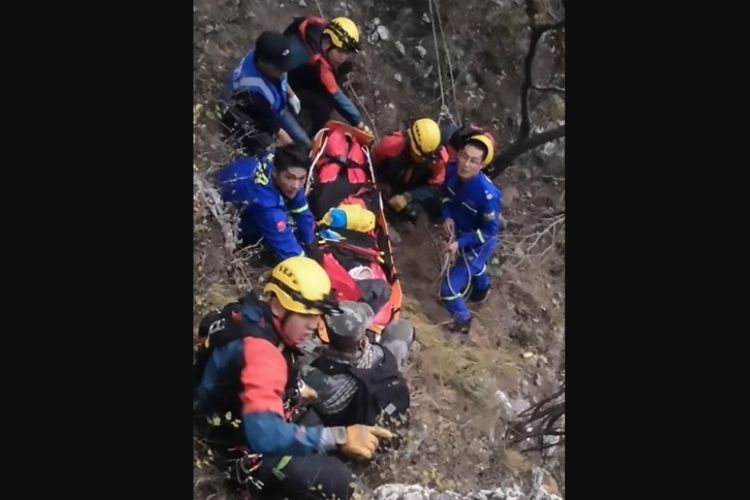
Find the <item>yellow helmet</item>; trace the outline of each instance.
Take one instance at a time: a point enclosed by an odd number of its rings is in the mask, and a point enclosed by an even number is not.
[[[287,258],[275,266],[272,271],[270,280],[264,288],[264,292],[274,294],[283,308],[291,312],[302,314],[323,314],[336,305],[330,300],[331,284],[329,277],[322,267],[315,260],[302,256]]]
[[[346,17],[337,17],[330,21],[323,30],[322,33],[329,36],[334,46],[340,49],[349,50],[355,52],[359,51],[359,42],[360,36],[359,31],[355,23],[350,19]]]
[[[424,157],[432,153],[440,146],[441,140],[441,133],[438,124],[431,119],[427,118],[415,120],[409,130],[409,141],[412,154],[416,157]]]
[[[487,166],[494,158],[494,141],[489,133],[485,133],[483,134],[478,134],[470,136],[468,140],[470,141],[472,140],[477,141],[485,145],[487,152],[483,160],[483,166]]]

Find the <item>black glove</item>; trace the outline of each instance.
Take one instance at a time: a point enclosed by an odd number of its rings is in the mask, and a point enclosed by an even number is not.
[[[314,260],[320,264],[322,264],[323,256],[321,251],[316,241],[314,241],[304,246],[304,251],[306,256]]]

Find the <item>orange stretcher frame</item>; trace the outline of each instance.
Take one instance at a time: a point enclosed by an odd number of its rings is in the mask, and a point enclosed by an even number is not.
[[[345,123],[330,119],[314,137],[311,152],[312,161],[305,187],[305,194],[309,195],[313,187],[312,182],[315,165],[324,151],[329,132],[334,129],[341,129],[361,146],[367,159],[370,181],[375,184],[375,178],[370,149],[374,139],[372,135]],[[387,255],[390,260],[389,265],[383,268],[391,284],[391,295],[389,300],[391,308],[391,317],[389,322],[399,318],[403,295],[399,279],[392,279],[397,273],[392,251],[387,221],[385,217],[384,207],[381,193],[377,190],[379,211],[376,215],[376,221],[379,231],[385,234],[388,247]],[[318,335],[324,343],[328,343],[328,337],[325,325],[321,320],[318,331]],[[370,329],[378,339],[384,327],[379,325],[371,325]]]

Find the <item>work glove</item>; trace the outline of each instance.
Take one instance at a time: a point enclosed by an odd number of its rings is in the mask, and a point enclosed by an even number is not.
[[[295,114],[299,114],[301,108],[301,104],[300,100],[297,96],[296,94],[292,94],[288,99],[289,104],[293,110]]]
[[[336,438],[336,442],[340,447],[342,453],[351,458],[362,460],[371,458],[379,443],[378,437],[387,439],[391,439],[395,436],[388,430],[378,426],[370,426],[357,424],[346,427],[335,427],[331,428]]]
[[[373,133],[369,127],[363,122],[362,122],[356,127],[361,130],[369,136],[372,137],[373,135]]]
[[[388,202],[391,207],[394,211],[399,212],[405,208],[408,204],[408,198],[402,194],[398,194],[390,198]]]
[[[319,396],[316,390],[310,386],[306,384],[301,380],[298,381],[298,386],[300,397],[300,402],[304,404],[310,404],[316,400],[317,400]]]

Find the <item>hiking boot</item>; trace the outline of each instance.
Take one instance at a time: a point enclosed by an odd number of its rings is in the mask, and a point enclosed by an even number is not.
[[[486,301],[488,297],[489,291],[489,287],[482,290],[474,288],[471,292],[468,298],[468,302],[480,304]]]
[[[395,228],[393,222],[388,228],[389,238],[393,244],[397,245],[401,243],[402,239],[401,235],[400,234]]]
[[[467,319],[463,320],[458,319],[454,320],[453,327],[452,325],[451,331],[467,335],[469,334],[471,325],[471,316]]]
[[[410,222],[414,223],[415,222],[416,222],[419,216],[418,210],[414,207],[407,207],[407,208],[404,212],[404,218]]]

